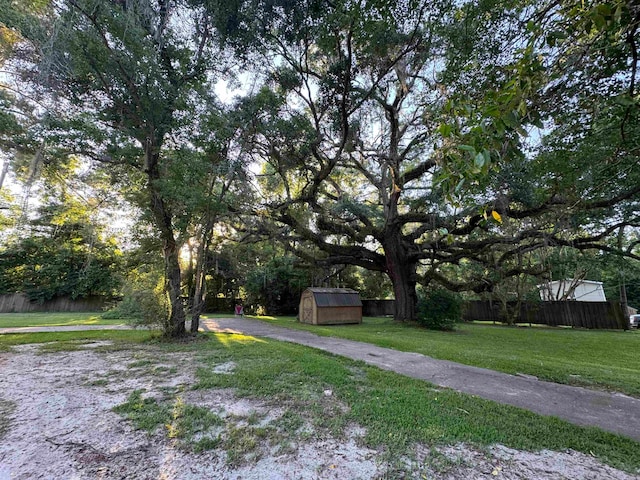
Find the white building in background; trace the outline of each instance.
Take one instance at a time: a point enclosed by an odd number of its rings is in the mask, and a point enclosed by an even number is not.
[[[572,279],[554,281],[544,284],[538,285],[540,296],[543,301],[561,301],[559,300],[590,302],[607,302],[605,295],[602,282]]]

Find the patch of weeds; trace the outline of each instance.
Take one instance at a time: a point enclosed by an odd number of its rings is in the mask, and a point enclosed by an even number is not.
[[[313,402],[306,402],[304,409],[307,415],[307,419],[312,426],[316,433],[326,437],[340,438],[344,438],[346,428],[351,422],[349,415],[350,408],[341,402],[333,394],[330,396],[324,396]],[[300,406],[296,404],[296,409],[300,411]]]
[[[66,351],[66,352],[82,350],[82,348],[87,342],[80,340],[71,340],[69,341],[61,341],[49,343],[42,344],[39,348],[39,353],[53,353]]]
[[[101,378],[103,379],[99,379],[87,382],[85,385],[90,386],[105,386],[109,384],[109,382],[107,379]]]
[[[164,398],[175,396],[178,392],[182,390],[182,388],[175,386],[161,386],[160,388],[159,386],[159,391],[163,394]]]
[[[278,454],[284,455],[289,454],[294,454],[297,450],[296,444],[302,442],[309,440],[312,435],[312,430],[308,428],[306,430],[307,423],[301,415],[292,410],[288,410],[270,425],[277,429],[281,437],[278,447]]]
[[[125,370],[112,369],[105,373],[105,377],[113,378],[114,379],[127,377],[131,376],[129,372]]]
[[[312,419],[312,424],[317,431],[325,433],[325,435],[336,438],[340,438],[344,437],[344,431],[349,422],[348,417],[342,409],[338,407],[328,408],[324,406],[315,406],[310,410],[313,414]]]
[[[303,417],[297,413],[291,410],[287,410],[282,416],[273,422],[274,426],[283,432],[289,435],[293,435],[297,433],[305,424]]]
[[[131,350],[133,347],[138,348],[139,346],[124,342],[115,342],[108,345],[102,345],[94,348],[94,351],[101,353],[114,353]]]
[[[343,385],[353,385],[352,372],[343,365],[332,365],[331,369],[326,368],[327,363],[337,364],[330,356],[311,354],[306,350],[281,344],[260,343],[249,348],[242,344],[234,345],[235,357],[232,361],[235,366],[233,376],[225,375],[216,370],[221,364],[230,363],[228,359],[213,355],[208,358],[203,358],[202,367],[197,370],[196,375],[198,382],[194,388],[233,388],[236,395],[240,397],[262,398],[275,405],[286,405],[289,411],[271,424],[281,432],[283,437],[288,440],[290,436],[308,433],[299,431],[306,425],[311,426],[314,435],[320,433],[322,437],[342,437],[346,426],[351,423],[349,403],[343,401],[341,393],[337,387]],[[359,368],[358,375],[366,380],[365,371]],[[291,412],[305,412],[303,417]]]
[[[277,451],[278,455],[291,455],[295,454],[298,450],[296,446],[292,441],[283,439],[279,444],[278,447]]]
[[[190,449],[196,452],[200,452],[217,447],[221,442],[216,432],[211,431],[216,427],[224,426],[224,420],[206,408],[184,403],[181,397],[176,397],[172,404],[168,401],[159,402],[153,398],[142,398],[143,390],[135,390],[129,397],[126,403],[115,407],[114,411],[123,415],[134,424],[137,429],[144,430],[151,434],[157,431],[158,427],[163,426],[168,438],[179,440],[181,447]],[[177,389],[172,389],[174,394]]]
[[[401,462],[394,460],[386,460],[386,465],[385,472],[382,476],[376,477],[376,480],[391,480],[413,478],[430,479],[435,477],[430,477],[423,475],[418,477],[414,477],[408,469],[403,466]]]
[[[139,368],[151,365],[155,362],[154,361],[149,359],[144,359],[142,360],[138,360],[130,363],[125,366],[129,369]]]
[[[217,415],[206,408],[183,403],[181,397],[177,397],[172,412],[172,423],[167,426],[169,438],[176,438],[190,440],[196,435],[207,433],[211,428],[223,425],[224,421]]]
[[[249,426],[243,427],[233,426],[229,426],[226,431],[223,446],[227,453],[227,463],[234,466],[259,460],[261,452],[260,446],[276,433],[275,429],[268,427],[255,427]]]
[[[144,430],[151,434],[161,425],[166,425],[170,423],[172,418],[172,411],[168,404],[159,404],[154,398],[142,398],[143,390],[135,390],[130,395],[126,402],[113,408],[113,411],[122,415],[134,424],[137,429]]]
[[[0,399],[0,441],[7,434],[10,428],[11,423],[12,419],[12,414],[16,407],[15,403],[4,399]]]
[[[166,351],[173,351],[171,352],[190,350],[194,347],[197,347],[210,341],[209,335],[203,334],[191,334],[189,333],[184,336],[178,338],[168,337],[161,335],[156,338],[156,343],[164,347]]]
[[[177,367],[159,366],[157,366],[153,368],[145,371],[145,374],[155,376],[160,376],[167,375],[176,374],[178,371]]]
[[[248,425],[256,425],[265,417],[254,410],[247,416],[246,421]]]
[[[424,460],[424,464],[437,473],[444,474],[457,467],[466,466],[466,462],[461,454],[453,458],[452,458],[435,448],[432,448],[429,453],[428,457]]]
[[[201,453],[208,450],[212,450],[217,448],[221,445],[222,441],[219,437],[211,438],[213,437],[205,437],[195,442],[192,446],[193,453]]]
[[[132,371],[128,370],[121,370],[113,369],[106,372],[100,377],[111,382],[111,386],[110,390],[113,392],[118,392],[129,391],[129,388],[120,384],[124,381],[137,375],[137,372]]]

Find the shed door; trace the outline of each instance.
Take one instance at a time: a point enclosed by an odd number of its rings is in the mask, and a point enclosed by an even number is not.
[[[306,295],[303,299],[302,313],[302,317],[303,323],[312,323],[313,319],[313,307],[312,303],[313,303],[311,295]]]

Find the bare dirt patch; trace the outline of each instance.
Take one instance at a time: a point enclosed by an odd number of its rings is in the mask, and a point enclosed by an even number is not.
[[[290,413],[285,406],[235,396],[232,389],[189,390],[195,380],[189,367],[194,357],[184,353],[168,353],[157,347],[149,346],[111,350],[106,342],[77,345],[77,350],[43,353],[40,345],[23,345],[0,355],[0,415],[3,419],[0,435],[0,480],[44,478],[105,479],[127,478],[144,479],[317,479],[427,478],[462,479],[472,478],[539,479],[583,478],[628,480],[634,477],[599,463],[591,457],[573,452],[521,452],[498,446],[484,451],[461,445],[435,449],[420,446],[413,459],[407,460],[401,470],[380,461],[380,452],[362,446],[363,430],[355,426],[341,439],[314,434],[313,428],[306,425],[285,435],[282,430]],[[112,408],[131,400],[132,392],[139,392],[153,406],[167,400],[179,398],[181,404],[208,411],[222,420],[206,434],[214,433],[219,443],[199,453],[192,446],[204,438],[201,431],[186,439],[168,434],[164,425],[149,433],[139,429]],[[233,375],[234,363],[223,363],[218,368],[218,374]]]
[[[484,450],[475,448],[462,444],[427,451],[423,448],[418,448],[417,460],[413,464],[413,471],[421,471],[426,478],[436,478],[444,480],[454,480],[484,478],[493,478],[511,480],[545,479],[552,480],[629,480],[638,478],[602,464],[592,457],[576,451],[556,452],[545,450],[538,452],[524,452],[497,445]]]

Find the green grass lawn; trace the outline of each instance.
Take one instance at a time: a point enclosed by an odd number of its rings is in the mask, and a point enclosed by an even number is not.
[[[305,422],[310,423],[319,435],[329,435],[339,438],[354,423],[366,428],[365,445],[382,448],[384,459],[392,463],[410,452],[416,441],[431,446],[465,442],[482,448],[496,443],[523,450],[550,449],[560,451],[571,449],[595,456],[609,464],[636,473],[640,472],[640,444],[629,439],[593,428],[579,427],[555,418],[545,417],[517,408],[459,393],[300,345],[233,334],[210,334],[203,336],[207,341],[171,343],[161,342],[148,331],[101,331],[2,335],[0,343],[6,347],[17,343],[59,341],[59,350],[78,348],[78,341],[114,338],[118,350],[130,348],[134,359],[141,341],[150,360],[159,356],[153,353],[193,353],[198,362],[190,362],[197,369],[194,389],[233,388],[237,396],[261,399],[286,411],[276,423],[265,426],[248,426],[229,432],[229,438],[203,438],[194,448],[200,449],[215,448],[239,449],[243,445],[233,441],[235,435],[242,435],[244,445],[252,445],[264,438],[278,436],[283,441],[304,442],[299,429]],[[137,392],[131,391],[128,402],[115,409],[141,429],[167,424],[175,398],[150,401],[138,409]],[[231,373],[217,373],[215,367],[233,361],[235,366]],[[201,413],[198,405],[184,405],[185,411]],[[241,456],[244,452],[233,450],[234,455]],[[333,393],[328,398],[325,393],[328,389]]]
[[[272,324],[309,331],[320,335],[337,337],[365,342],[399,350],[420,353],[434,357],[513,374],[521,373],[535,376],[548,381],[618,391],[640,398],[640,331],[610,331],[580,330],[564,328],[514,327],[479,324],[459,324],[455,332],[438,332],[398,323],[388,318],[364,318],[362,325],[318,326],[301,324],[292,317],[254,317]]]
[[[0,328],[47,326],[84,325],[107,325],[122,324],[126,322],[121,319],[110,320],[101,318],[101,312],[96,312],[86,313],[88,312],[74,313],[63,312],[61,313],[4,313],[0,314]]]
[[[362,325],[318,326],[300,324],[294,317],[254,317],[263,321],[282,326],[310,331],[320,335],[333,336],[366,342],[403,351],[412,351],[438,358],[515,374],[520,373],[536,376],[541,379],[562,383],[613,390],[640,397],[640,331],[592,331],[561,328],[520,328],[481,324],[460,324],[456,332],[437,332],[397,323],[388,318],[365,318]],[[100,313],[40,313],[0,314],[0,328],[34,326],[94,325],[109,325],[125,323],[122,319],[108,320],[101,318]],[[207,314],[204,318],[232,317],[231,314]]]

